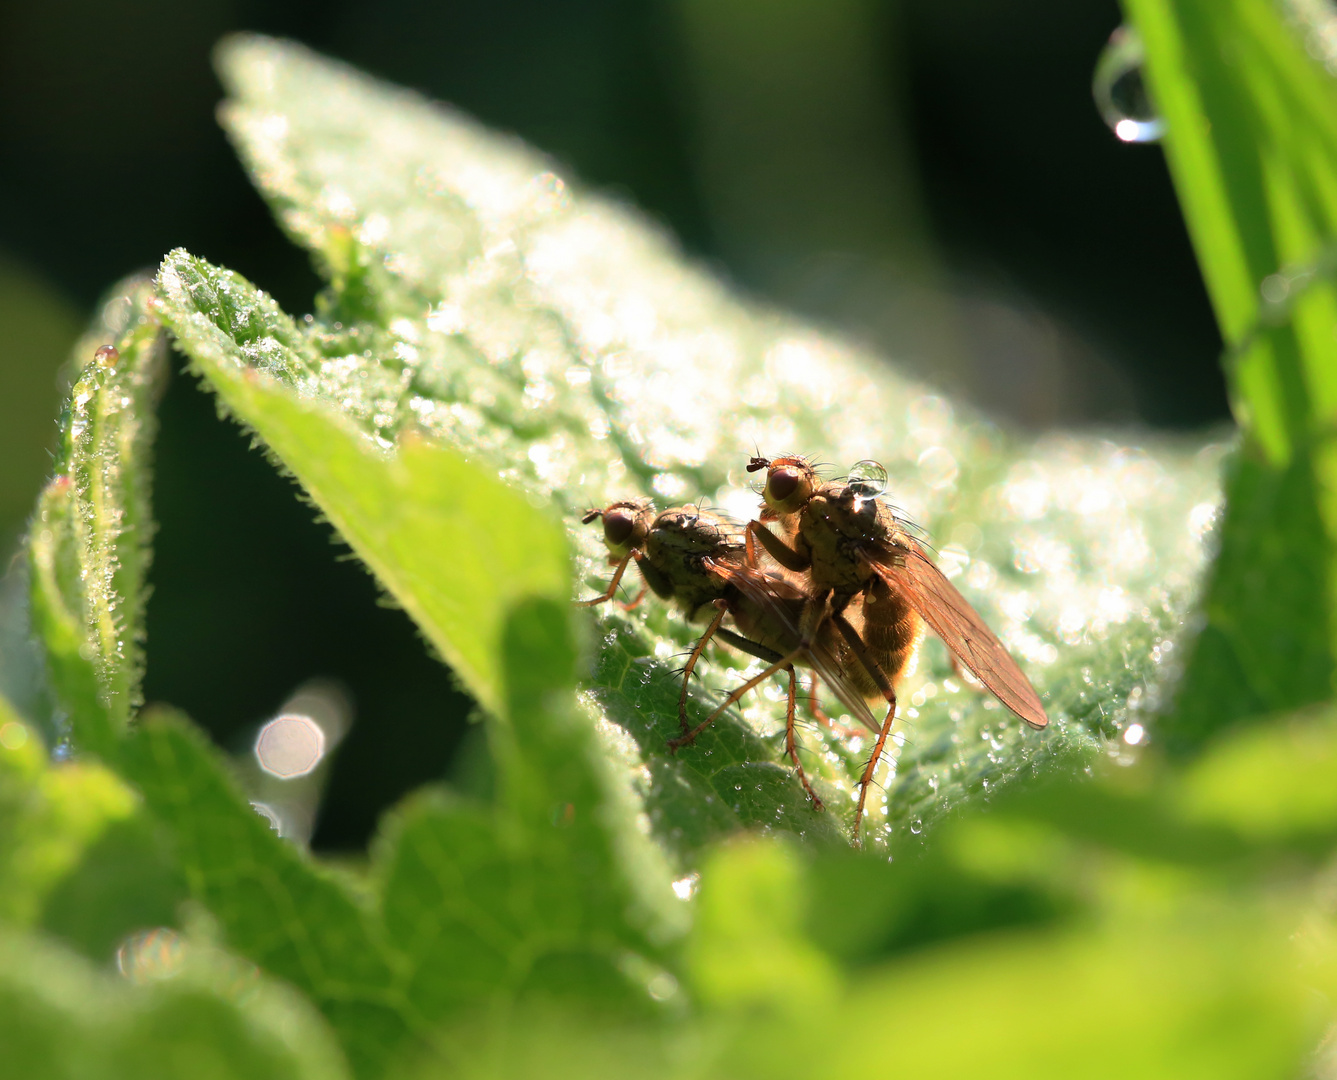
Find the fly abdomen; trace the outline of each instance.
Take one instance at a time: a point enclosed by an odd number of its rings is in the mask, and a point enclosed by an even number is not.
[[[895,684],[911,665],[923,636],[925,627],[923,620],[904,595],[894,589],[880,577],[875,575],[866,590],[861,607],[863,618],[863,637],[869,650],[880,662],[887,677]]]

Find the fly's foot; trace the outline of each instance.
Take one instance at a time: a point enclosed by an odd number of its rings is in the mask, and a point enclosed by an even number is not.
[[[798,769],[797,775],[810,801],[815,812],[823,812],[825,808],[824,804],[811,785],[802,769]]]

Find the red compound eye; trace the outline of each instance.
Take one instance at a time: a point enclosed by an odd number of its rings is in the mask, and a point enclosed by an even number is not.
[[[635,526],[635,518],[625,510],[613,510],[604,514],[604,530],[606,542],[612,546],[622,546],[631,536]]]
[[[771,471],[767,481],[767,492],[770,499],[776,502],[785,502],[797,489],[801,480],[801,475],[797,470],[786,467],[777,467]]]

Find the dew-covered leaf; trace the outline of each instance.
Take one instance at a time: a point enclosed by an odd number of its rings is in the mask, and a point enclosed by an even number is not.
[[[153,524],[150,507],[150,454],[155,429],[154,406],[165,374],[157,321],[147,309],[153,285],[141,279],[124,282],[107,296],[92,327],[75,349],[74,368],[78,372],[61,425],[61,440],[53,477],[41,494],[29,534],[33,624],[46,650],[51,679],[73,734],[83,748],[106,754],[140,700],[145,582]]]
[[[926,527],[958,584],[1028,669],[1054,722],[1037,735],[954,676],[945,651],[932,644],[905,689],[904,741],[885,809],[875,798],[874,820],[909,837],[946,810],[1021,773],[1091,756],[1159,698],[1215,519],[1219,450],[1162,441],[1053,437],[1029,444],[896,374],[884,363],[772,312],[749,306],[685,260],[662,234],[623,206],[570,188],[539,155],[447,109],[281,42],[240,37],[224,44],[219,63],[231,95],[222,112],[232,138],[291,236],[311,250],[330,283],[313,316],[294,322],[240,284],[200,287],[191,300],[239,359],[340,410],[367,438],[402,452],[420,438],[445,444],[562,512],[580,553],[583,590],[594,591],[609,574],[596,530],[575,523],[584,508],[647,493],[664,505],[703,499],[745,518],[757,507],[744,467],[753,450],[810,452],[838,476],[861,459],[878,458],[892,475],[891,495],[908,517]],[[780,757],[783,708],[770,688],[674,758],[663,744],[677,729],[674,660],[697,630],[650,601],[631,614],[604,609],[589,698],[619,730],[657,838],[686,864],[703,843],[746,824],[839,837],[863,747],[804,727],[804,755],[833,814],[815,815]],[[747,660],[721,651],[688,711],[701,719]]]
[[[317,351],[287,316],[243,279],[178,250],[165,259],[160,275],[162,318],[234,415],[253,428],[412,618],[477,699],[496,716],[502,713],[501,637],[509,608],[526,597],[564,597],[569,591],[568,551],[560,526],[527,502],[524,495],[468,463],[461,453],[405,431],[397,448],[328,406],[343,403],[311,394],[311,381],[322,365]]]

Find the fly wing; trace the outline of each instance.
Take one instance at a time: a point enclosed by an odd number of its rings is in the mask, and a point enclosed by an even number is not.
[[[894,555],[884,552],[872,561],[873,568],[890,585],[902,593],[924,620],[968,669],[1006,706],[1033,728],[1044,728],[1049,720],[1034,688],[994,633],[987,627],[979,615],[913,538],[905,537],[906,547],[897,546]]]
[[[797,648],[803,636],[796,610],[804,595],[800,590],[755,568],[729,560],[706,559],[710,569],[731,583],[782,635],[789,649]],[[875,734],[881,730],[861,692],[843,674],[837,658],[823,645],[816,642],[809,646],[799,663],[811,667],[856,718]]]

